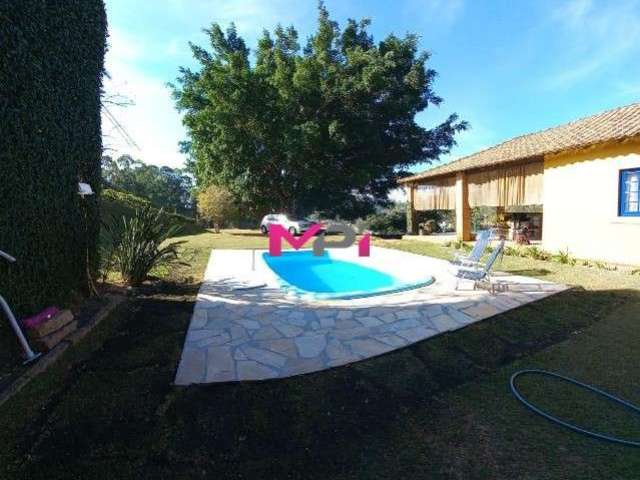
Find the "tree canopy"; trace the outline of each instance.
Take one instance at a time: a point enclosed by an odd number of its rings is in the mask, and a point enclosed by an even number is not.
[[[125,191],[148,200],[155,206],[170,212],[191,215],[193,211],[193,202],[192,195],[193,183],[192,179],[185,171],[164,166],[160,167],[153,165],[148,165],[141,161],[133,159],[130,155],[122,155],[116,159],[106,155],[102,159],[102,172],[103,178],[111,188]]]
[[[177,107],[183,112],[189,139],[183,143],[199,186],[217,184],[228,188],[250,210],[260,213],[277,209],[300,213],[315,211],[351,217],[359,216],[386,202],[389,189],[395,186],[395,179],[413,165],[437,159],[455,144],[454,134],[467,126],[454,114],[429,130],[415,123],[416,114],[442,102],[431,88],[436,72],[427,66],[430,54],[418,51],[418,36],[409,34],[402,38],[391,34],[377,44],[367,30],[370,20],[349,20],[342,31],[321,2],[317,29],[301,50],[296,28],[278,26],[272,34],[265,30],[258,43],[254,63],[250,59],[250,51],[232,23],[225,33],[217,23],[208,28],[209,50],[192,44],[191,49],[200,66],[196,71],[181,67],[177,85],[172,86]]]
[[[230,221],[235,220],[238,215],[238,208],[232,194],[224,188],[212,184],[199,192],[197,198],[199,219],[203,220],[210,225],[216,228],[216,230],[227,226]]]

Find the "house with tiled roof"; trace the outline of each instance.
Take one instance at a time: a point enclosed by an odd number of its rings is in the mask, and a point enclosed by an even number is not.
[[[530,219],[528,230],[530,235],[541,240],[543,248],[551,251],[566,250],[574,257],[603,260],[617,263],[640,264],[640,102],[611,110],[548,129],[514,138],[492,147],[454,161],[399,180],[408,193],[408,229],[411,234],[417,233],[417,214],[431,210],[455,210],[456,237],[461,240],[472,239],[471,209],[475,207],[493,207],[502,212],[528,212]]]

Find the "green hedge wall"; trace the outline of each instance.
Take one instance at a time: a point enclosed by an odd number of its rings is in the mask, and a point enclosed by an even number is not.
[[[145,199],[129,193],[106,188],[102,191],[101,200],[101,210],[103,222],[119,221],[123,216],[128,217],[133,216],[135,210],[151,206],[151,202]],[[194,235],[207,231],[198,224],[195,219],[183,215],[165,212],[163,212],[163,221],[168,225],[176,225],[180,227],[178,234],[179,236]]]
[[[76,192],[78,180],[88,182],[99,195],[101,150],[100,97],[107,26],[103,0],[0,0],[0,184],[0,249],[9,252],[19,260],[15,265],[0,261],[0,292],[11,304],[19,315],[30,314],[48,305],[64,305],[87,290],[87,247],[90,253],[90,269],[95,270],[99,261],[97,246],[100,228],[98,195],[83,200]]]

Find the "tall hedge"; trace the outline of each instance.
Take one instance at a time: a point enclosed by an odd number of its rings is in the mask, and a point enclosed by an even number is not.
[[[118,191],[108,188],[104,188],[102,192],[100,205],[103,224],[111,224],[114,220],[119,222],[123,216],[129,218],[134,215],[136,210],[151,206],[155,210],[150,201],[126,192]],[[163,211],[161,217],[163,222],[168,226],[174,226],[179,227],[176,235],[183,236],[203,233],[207,230],[198,225],[195,219],[179,214]]]
[[[99,195],[101,149],[100,98],[107,25],[103,0],[0,0],[0,249],[9,252],[19,260],[15,265],[0,261],[0,292],[20,315],[28,314],[48,305],[65,305],[78,295],[87,292],[87,250],[89,254],[90,269],[95,270],[98,262],[99,212],[97,195],[83,200],[77,193],[78,181],[88,182]]]

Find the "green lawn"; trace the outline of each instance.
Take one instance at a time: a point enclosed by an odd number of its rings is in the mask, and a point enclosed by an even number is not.
[[[576,285],[574,289],[471,326],[375,359],[332,370],[275,382],[216,385],[178,389],[171,386],[194,297],[169,291],[123,305],[81,344],[70,350],[61,362],[0,409],[0,478],[289,478],[320,479],[381,478],[470,479],[635,479],[640,468],[640,455],[637,450],[600,443],[560,429],[529,413],[509,395],[508,376],[519,368],[538,367],[561,372],[600,386],[640,404],[640,277],[621,272],[611,272],[506,256],[498,269]],[[523,390],[551,410],[599,429],[640,439],[640,421],[588,395],[550,380],[522,380]],[[248,231],[187,236],[184,253],[192,265],[174,270],[169,278],[179,283],[200,278],[211,248],[265,248],[266,240]],[[422,242],[394,241],[376,243],[448,259],[453,250]]]
[[[633,275],[628,271],[611,271],[577,265],[572,266],[551,261],[542,261],[519,257],[504,256],[497,266],[498,270],[515,274],[540,278],[545,280],[580,286],[587,289],[630,288],[640,288],[640,275]],[[175,280],[191,279],[197,281],[202,277],[211,249],[268,249],[268,239],[258,231],[250,230],[228,230],[217,234],[211,232],[175,238],[171,240],[186,241],[182,248],[182,257],[190,265],[176,267],[167,275]],[[436,243],[420,241],[374,239],[374,245],[389,248],[394,248],[437,258],[451,259],[456,249]]]
[[[632,288],[640,288],[640,275],[632,275],[630,270],[612,271],[578,265],[573,266],[552,261],[543,261],[520,257],[504,256],[495,268],[498,270],[515,274],[539,278],[544,280],[579,286],[587,289]],[[381,246],[398,249],[439,258],[448,259],[452,258],[454,249],[434,243],[419,241],[386,241],[376,240],[376,244]]]

